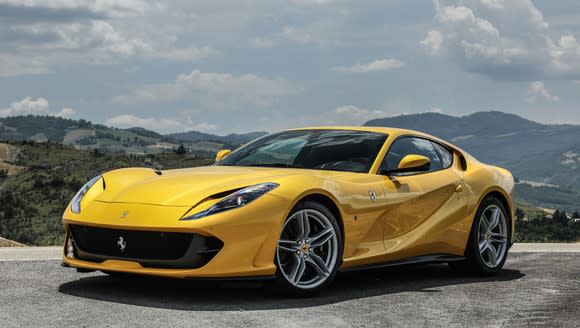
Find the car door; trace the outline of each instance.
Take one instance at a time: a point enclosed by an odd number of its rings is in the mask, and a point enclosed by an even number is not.
[[[395,140],[390,147],[382,163],[381,170],[385,195],[386,209],[383,216],[384,227],[383,231],[386,254],[386,260],[392,260],[430,254],[454,254],[461,255],[464,246],[459,235],[461,230],[456,226],[462,222],[467,210],[467,198],[463,189],[463,182],[457,172],[459,160],[454,160],[454,153],[446,147],[433,141],[418,136],[402,136]],[[403,157],[412,154],[428,157],[431,163],[428,168],[422,171],[399,173],[394,172]]]

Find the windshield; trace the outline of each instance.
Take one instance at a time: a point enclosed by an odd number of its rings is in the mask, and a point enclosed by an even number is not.
[[[387,138],[387,134],[361,131],[337,130],[297,130],[295,131],[286,131],[265,136],[250,143],[238,149],[216,164],[224,166],[246,166],[298,168],[358,172],[365,173],[369,171],[381,147]]]

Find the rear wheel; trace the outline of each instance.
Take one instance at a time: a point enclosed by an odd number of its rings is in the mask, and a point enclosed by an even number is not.
[[[465,254],[467,260],[448,263],[452,268],[458,271],[467,272],[472,272],[477,274],[488,275],[494,274],[502,269],[507,257],[509,232],[508,225],[508,215],[502,203],[496,197],[490,196],[483,201],[478,209],[474,220]]]
[[[277,246],[275,260],[277,268],[276,278],[278,285],[285,293],[300,296],[310,295],[317,292],[332,282],[342,259],[343,246],[341,233],[335,217],[327,208],[317,202],[305,201],[296,205],[285,222]]]

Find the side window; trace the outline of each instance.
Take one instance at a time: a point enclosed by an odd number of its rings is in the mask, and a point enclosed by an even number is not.
[[[400,161],[405,156],[411,154],[421,155],[430,159],[431,163],[429,168],[429,172],[443,169],[439,156],[432,143],[428,140],[416,137],[403,137],[394,141],[389,150],[383,162],[383,168],[389,171],[397,169]]]
[[[441,160],[442,167],[445,168],[449,168],[451,165],[453,161],[453,153],[446,147],[441,145],[441,144],[434,142],[432,142],[432,143],[438,154]]]

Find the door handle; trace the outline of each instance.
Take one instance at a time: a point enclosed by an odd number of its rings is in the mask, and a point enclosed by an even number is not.
[[[455,192],[459,192],[463,191],[463,186],[462,184],[458,184],[455,189]]]

